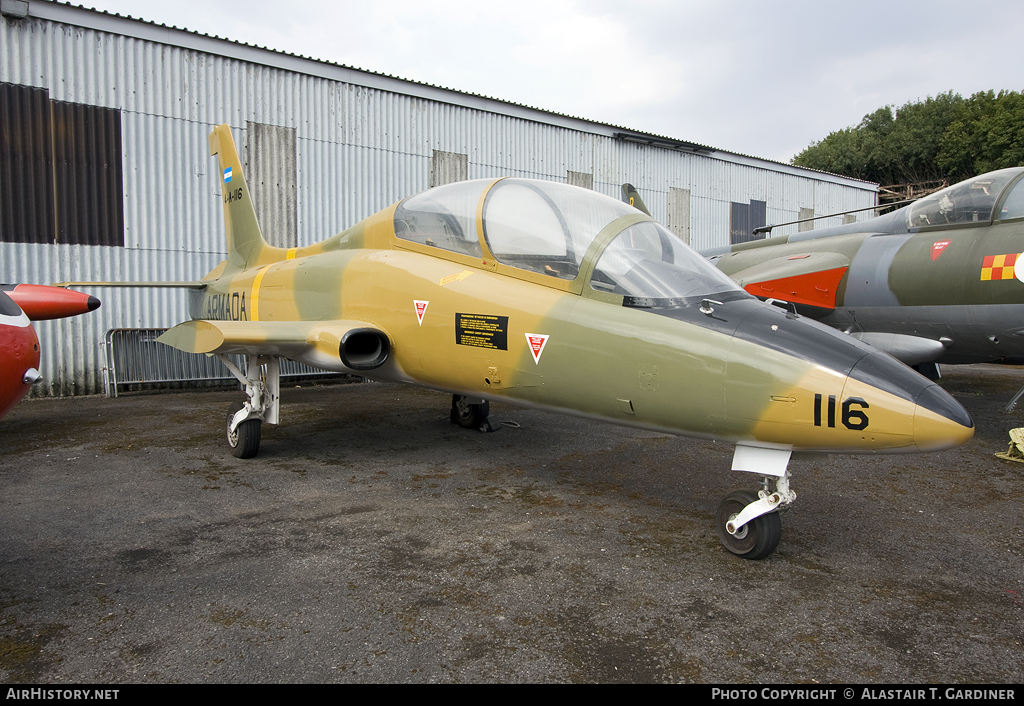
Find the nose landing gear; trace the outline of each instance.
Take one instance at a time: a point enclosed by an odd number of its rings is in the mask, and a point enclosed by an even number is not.
[[[768,557],[776,550],[781,538],[781,521],[778,511],[787,507],[798,497],[789,487],[788,463],[792,451],[784,449],[772,449],[737,445],[733,463],[733,470],[757,471],[775,476],[775,491],[771,492],[771,478],[766,476],[762,481],[762,488],[756,495],[750,491],[740,490],[728,494],[721,503],[716,514],[716,531],[724,547],[733,554],[747,559],[756,560]]]

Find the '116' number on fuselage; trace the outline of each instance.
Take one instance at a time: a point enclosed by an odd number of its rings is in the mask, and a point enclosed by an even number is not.
[[[842,412],[841,421],[846,428],[853,430],[864,430],[868,425],[868,417],[863,410],[869,409],[869,405],[864,399],[857,397],[850,397],[843,401],[841,408]],[[828,428],[836,428],[837,411],[835,395],[829,395],[827,399],[827,406],[825,420]],[[814,426],[822,426],[822,394],[815,394],[814,405]]]

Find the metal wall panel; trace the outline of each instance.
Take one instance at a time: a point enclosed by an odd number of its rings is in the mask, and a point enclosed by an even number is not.
[[[566,176],[566,183],[570,185],[578,186],[582,188],[593,189],[593,184],[594,182],[592,173],[586,173],[569,170]]]
[[[814,229],[814,223],[811,219],[815,217],[815,212],[813,208],[801,208],[798,215],[801,222],[798,225],[798,232],[804,232],[809,231]]]
[[[667,203],[667,216],[664,222],[666,226],[689,245],[691,237],[690,232],[690,191],[670,186]]]
[[[430,188],[468,180],[468,155],[464,154],[434,150],[430,163]]]
[[[212,125],[125,111],[123,115],[124,143],[124,159],[125,248],[167,252],[194,252],[227,254],[220,193],[220,186],[215,159],[209,156],[208,137]],[[242,130],[236,128],[233,135],[241,148]],[[198,279],[203,273],[192,272],[184,279]],[[162,280],[168,277],[141,277]]]
[[[296,128],[281,127],[248,121],[244,143],[244,169],[254,208],[265,240],[274,247],[289,248],[297,247]]]
[[[428,188],[434,151],[466,155],[468,179],[515,175],[563,182],[569,172],[593,175],[593,190],[618,199],[622,182],[634,183],[657,220],[668,221],[670,195],[689,191],[689,233],[694,248],[703,249],[728,243],[730,201],[764,200],[769,223],[794,220],[801,207],[827,213],[874,204],[873,186],[724,152],[703,154],[616,139],[611,127],[279,54],[69,6],[36,1],[29,10],[56,18],[0,22],[0,81],[49,90],[49,99],[117,110],[120,114],[124,247],[66,244],[0,243],[0,281],[42,283],[73,280],[198,280],[226,256],[217,162],[208,155],[207,135],[215,124],[228,123],[243,154],[251,122],[294,131],[294,226],[297,245],[309,245],[332,235],[404,197]],[[102,390],[100,344],[107,329],[169,327],[187,318],[186,294],[180,289],[83,288],[102,299],[102,308],[85,316],[37,324],[43,348],[43,383],[32,394],[89,394]],[[359,85],[332,76],[357,76]]]
[[[53,133],[54,184],[56,204],[56,242],[95,245],[124,246],[121,114],[119,110],[54,100],[51,104],[51,121]]]
[[[52,131],[50,101],[47,90],[0,82],[0,241],[9,242],[55,243]]]

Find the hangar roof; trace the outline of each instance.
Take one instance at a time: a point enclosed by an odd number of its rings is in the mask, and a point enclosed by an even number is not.
[[[710,146],[559,113],[499,99],[420,82],[254,45],[239,41],[72,4],[47,0],[30,0],[28,16],[165,44],[370,88],[552,125],[631,142],[704,155],[712,155],[724,161],[803,176],[813,173],[817,179],[862,189],[877,189],[876,185],[870,182],[729,151]]]

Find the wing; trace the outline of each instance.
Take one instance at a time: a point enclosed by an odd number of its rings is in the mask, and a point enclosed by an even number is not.
[[[732,274],[732,278],[749,293],[762,298],[769,298],[831,310],[835,310],[837,290],[849,267],[849,258],[834,252],[812,252],[796,254],[769,260]]]
[[[324,321],[288,321],[282,322],[193,320],[175,326],[159,337],[157,341],[189,353],[261,355],[281,356],[321,368],[341,372],[360,372],[378,368],[388,360],[392,346],[389,336],[382,330],[364,322],[348,320]]]

